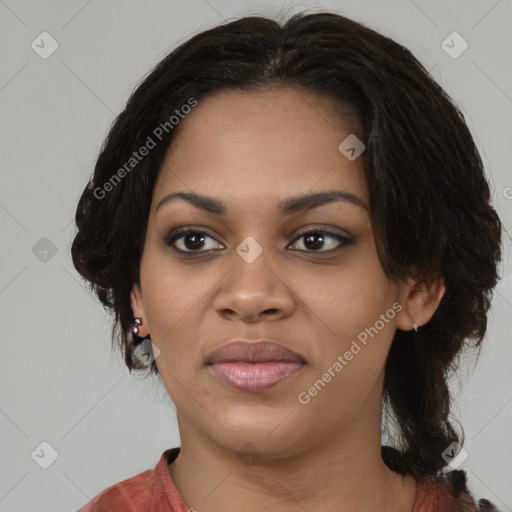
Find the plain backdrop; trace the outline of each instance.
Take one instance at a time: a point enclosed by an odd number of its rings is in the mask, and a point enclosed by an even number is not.
[[[135,85],[165,54],[192,35],[227,20],[250,14],[276,15],[283,7],[289,12],[329,10],[352,17],[389,36],[412,51],[460,106],[482,153],[493,191],[493,202],[509,230],[512,217],[511,143],[512,139],[512,2],[508,0],[393,0],[327,1],[315,3],[225,0],[151,1],[123,0],[65,0],[56,1],[0,0],[0,66],[1,157],[0,220],[1,224],[0,313],[2,320],[0,426],[1,442],[0,512],[63,512],[77,509],[106,487],[155,466],[163,450],[180,445],[174,408],[163,387],[129,375],[120,358],[110,350],[110,319],[84,286],[70,260],[70,246],[75,232],[74,213],[80,195],[90,175],[102,141],[116,115],[120,113]],[[506,239],[503,278],[496,289],[483,351],[478,361],[469,360],[452,386],[456,403],[453,411],[465,428],[468,457],[464,464],[473,494],[492,500],[503,511],[512,510],[512,390],[510,333],[512,329],[512,268]],[[451,56],[442,45],[449,35],[453,40]],[[49,468],[38,456],[44,452]]]

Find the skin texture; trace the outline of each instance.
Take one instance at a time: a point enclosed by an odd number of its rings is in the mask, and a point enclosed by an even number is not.
[[[350,133],[357,133],[357,124],[335,122],[332,100],[289,88],[246,93],[223,90],[201,102],[181,123],[155,185],[141,265],[141,286],[133,285],[132,312],[143,319],[140,336],[149,334],[161,352],[156,361],[164,385],[175,405],[181,437],[181,454],[168,469],[186,505],[201,511],[261,510],[374,511],[412,511],[416,489],[414,480],[391,472],[380,457],[382,385],[385,361],[396,329],[411,330],[413,320],[420,326],[430,321],[444,293],[442,278],[418,284],[412,277],[405,282],[392,282],[385,275],[377,255],[368,211],[348,202],[335,201],[305,212],[284,216],[279,213],[277,203],[291,196],[334,190],[351,192],[369,206],[362,156],[351,162],[337,148]],[[300,372],[263,393],[245,393],[223,386],[205,366],[209,354],[228,340],[270,338],[301,354],[306,363]],[[371,326],[397,302],[403,307],[306,406],[298,401],[298,393],[308,390],[366,328]],[[219,249],[206,256],[179,255],[163,241],[175,227],[199,227],[209,233],[204,243],[195,250]],[[228,212],[222,216],[206,212],[181,199],[169,202],[156,211],[158,202],[171,192],[193,192],[223,200]],[[315,247],[299,234],[319,227],[353,240],[344,246],[330,236]],[[235,249],[249,235],[264,249],[256,260],[248,264]],[[174,245],[183,250],[194,250],[182,237]]]

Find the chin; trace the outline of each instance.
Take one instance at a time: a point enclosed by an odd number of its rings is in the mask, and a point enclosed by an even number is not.
[[[224,420],[221,424],[223,428],[213,433],[216,438],[215,442],[221,446],[236,453],[240,451],[255,451],[263,454],[270,459],[289,456],[302,450],[306,443],[306,440],[315,438],[305,429],[301,428],[294,422],[283,420],[287,415],[278,414],[264,418],[256,413],[249,415],[244,415],[239,418],[232,418],[232,422]],[[295,415],[290,414],[289,420]]]

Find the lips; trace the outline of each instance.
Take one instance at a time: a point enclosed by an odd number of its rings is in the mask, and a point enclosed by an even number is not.
[[[236,340],[222,346],[211,354],[207,361],[207,365],[212,374],[223,384],[233,389],[240,391],[256,393],[272,388],[301,370],[305,363],[303,357],[280,344],[267,340],[248,341]]]
[[[211,354],[208,359],[207,364],[214,364],[232,362],[239,362],[258,363],[278,361],[283,362],[304,363],[303,358],[298,354],[277,343],[267,340],[260,340],[252,342],[240,340],[236,340],[225,344]]]

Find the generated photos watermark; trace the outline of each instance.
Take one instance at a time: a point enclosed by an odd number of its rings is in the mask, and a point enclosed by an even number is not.
[[[96,199],[100,200],[105,198],[108,192],[111,192],[117,184],[139,164],[150,152],[153,149],[161,142],[165,134],[170,133],[191,110],[198,104],[197,100],[193,98],[189,98],[186,103],[182,105],[179,109],[175,109],[175,114],[171,115],[166,121],[157,126],[147,138],[145,142],[138,150],[133,152],[129,159],[100,187],[94,189],[93,194]]]
[[[385,326],[392,319],[403,309],[401,303],[395,302],[385,313],[380,315],[380,319],[375,322],[373,326],[366,328],[357,335],[357,340],[353,340],[349,349],[343,355],[339,355],[334,363],[323,373],[321,377],[306,390],[299,393],[298,398],[299,403],[305,405],[309,403],[313,397],[317,396],[333,378],[343,370],[356,355],[360,353],[362,349],[368,344],[368,337],[374,338]]]

